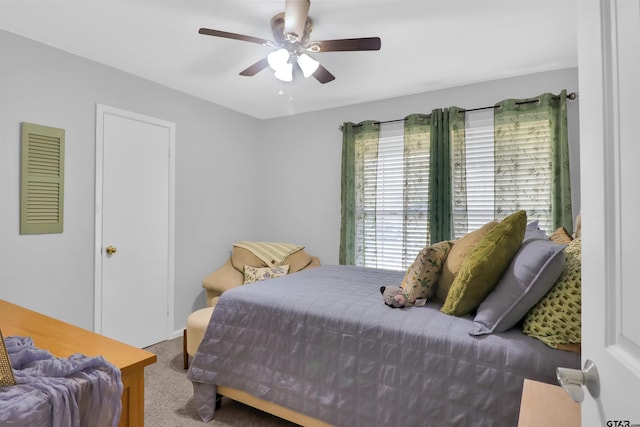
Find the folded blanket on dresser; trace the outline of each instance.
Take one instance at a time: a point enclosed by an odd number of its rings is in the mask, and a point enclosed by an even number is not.
[[[88,426],[105,427],[118,425],[121,412],[121,396],[123,389],[120,370],[101,357],[89,357],[77,353],[67,358],[56,358],[48,351],[36,348],[30,337],[14,337],[5,338],[6,347],[13,369],[16,386],[0,387],[0,425],[38,427],[42,426],[63,427]]]

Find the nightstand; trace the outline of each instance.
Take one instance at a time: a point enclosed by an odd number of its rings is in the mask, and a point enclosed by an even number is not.
[[[580,427],[581,419],[580,408],[580,404],[572,400],[566,391],[561,387],[527,379],[524,381],[519,418],[518,427],[536,427],[545,426],[552,427],[556,426],[561,427]]]

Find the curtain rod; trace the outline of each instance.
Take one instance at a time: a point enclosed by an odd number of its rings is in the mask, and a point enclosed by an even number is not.
[[[468,112],[484,110],[498,108],[497,104],[492,106],[480,107],[477,108],[460,110],[459,112]],[[402,122],[407,119],[396,119],[384,121],[374,121],[374,123],[379,124],[383,124],[397,122]],[[516,102],[516,105],[521,105],[530,103],[539,102],[539,98],[526,101]],[[567,94],[566,98],[572,101],[577,98],[577,94],[574,92]],[[353,126],[356,127],[362,127],[361,123]],[[338,129],[342,131],[342,125],[340,125]],[[428,113],[427,117],[431,116]],[[557,96],[553,98],[558,98]]]

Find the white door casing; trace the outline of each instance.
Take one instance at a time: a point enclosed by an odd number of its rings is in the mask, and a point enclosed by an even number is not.
[[[145,347],[173,336],[174,244],[174,164],[175,124],[166,121],[97,104],[96,137],[96,207],[95,250],[95,331],[138,347]],[[110,255],[105,249],[112,245],[117,251]]]
[[[595,399],[587,393],[582,406],[582,425],[587,426],[627,426],[640,425],[640,406],[637,395],[640,388],[640,296],[637,241],[640,236],[640,224],[637,213],[640,208],[640,146],[638,126],[640,119],[640,0],[580,0],[578,4],[580,114],[582,229],[582,353],[583,365],[589,358],[597,367],[600,383],[600,394]]]

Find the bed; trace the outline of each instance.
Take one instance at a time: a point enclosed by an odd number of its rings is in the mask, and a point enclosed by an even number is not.
[[[295,274],[239,287],[226,292],[220,298],[187,376],[194,383],[194,399],[198,412],[204,421],[212,420],[216,409],[216,395],[218,391],[239,393],[327,424],[338,426],[394,426],[453,425],[516,426],[524,378],[555,384],[555,367],[580,368],[579,353],[554,349],[514,327],[502,333],[473,336],[474,323],[472,315],[459,317],[443,314],[439,303],[429,302],[423,307],[393,309],[382,303],[379,287],[402,282],[404,272],[349,266],[323,266]]]

